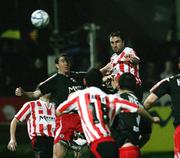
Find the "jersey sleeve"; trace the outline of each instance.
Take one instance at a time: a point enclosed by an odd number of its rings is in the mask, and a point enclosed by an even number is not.
[[[68,113],[74,110],[77,110],[77,105],[79,101],[79,98],[76,92],[75,92],[70,95],[69,96],[67,100],[62,103],[57,107],[57,111],[59,111],[61,113]]]
[[[150,92],[151,92],[158,96],[159,98],[165,94],[169,92],[169,78],[165,78],[167,79],[164,79],[160,81],[151,88]]]
[[[121,98],[114,95],[110,95],[109,98],[110,98],[111,106],[113,106],[114,110],[115,108],[115,113],[117,114],[123,110],[123,111],[130,112],[132,113],[137,112],[139,105],[131,102],[127,100]]]
[[[46,80],[40,83],[38,88],[39,88],[42,94],[46,94],[52,92],[55,86],[56,86],[56,81],[55,83],[56,77],[57,74],[56,74],[50,77]]]
[[[28,103],[25,103],[15,116],[16,119],[22,122],[28,119],[31,113],[30,102],[26,102]]]

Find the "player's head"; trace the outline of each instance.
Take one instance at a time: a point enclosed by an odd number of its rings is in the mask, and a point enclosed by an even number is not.
[[[93,68],[89,70],[86,74],[84,78],[84,84],[88,87],[92,86],[97,87],[101,87],[102,83],[102,74],[99,69]]]
[[[129,90],[134,92],[136,88],[136,80],[134,75],[130,73],[124,73],[119,77],[118,82],[119,88],[122,90]]]
[[[178,58],[178,68],[180,72],[180,55]]]
[[[69,55],[65,53],[62,53],[58,55],[55,59],[56,68],[57,68],[59,73],[65,74],[69,74],[71,65],[71,60]]]
[[[118,30],[118,31],[111,32],[109,36],[110,44],[114,52],[118,54],[124,49],[125,43],[125,38],[124,33]]]

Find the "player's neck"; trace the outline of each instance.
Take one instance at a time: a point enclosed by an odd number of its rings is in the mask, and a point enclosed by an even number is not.
[[[123,90],[121,89],[117,92],[120,93],[129,93],[134,94],[134,92],[129,90]]]
[[[69,72],[67,73],[59,71],[58,72],[58,73],[66,76],[69,76],[70,73]]]

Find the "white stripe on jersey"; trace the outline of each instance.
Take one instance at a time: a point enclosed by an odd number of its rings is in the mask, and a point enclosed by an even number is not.
[[[36,135],[40,136],[44,135],[54,137],[55,123],[55,105],[50,103],[50,107],[49,108],[46,102],[39,99],[39,100],[27,102],[23,106],[15,116],[20,122],[21,120],[21,122],[26,120],[27,121],[28,133],[31,140]]]
[[[76,108],[78,109],[78,113],[79,113],[84,133],[88,142],[88,143],[92,142],[97,139],[99,139],[103,137],[110,136],[110,131],[109,127],[113,120],[115,115],[115,111],[118,113],[121,107],[126,108],[131,112],[136,112],[138,107],[138,105],[131,103],[126,100],[123,100],[119,98],[112,95],[114,97],[110,97],[111,101],[110,102],[109,96],[99,89],[95,87],[91,87],[89,88],[85,88],[87,89],[77,91],[70,96],[67,100],[58,106],[57,110],[61,113],[63,113],[70,112],[70,108],[72,110]],[[106,122],[108,116],[110,120]]]

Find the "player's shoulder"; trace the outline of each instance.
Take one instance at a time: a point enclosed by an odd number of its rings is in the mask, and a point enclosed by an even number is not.
[[[180,79],[180,74],[178,74],[176,75],[171,76],[167,79],[170,81],[176,79],[174,80],[179,79]]]
[[[135,52],[133,48],[129,47],[125,47],[123,51],[124,52],[130,52],[128,53],[132,52]]]

